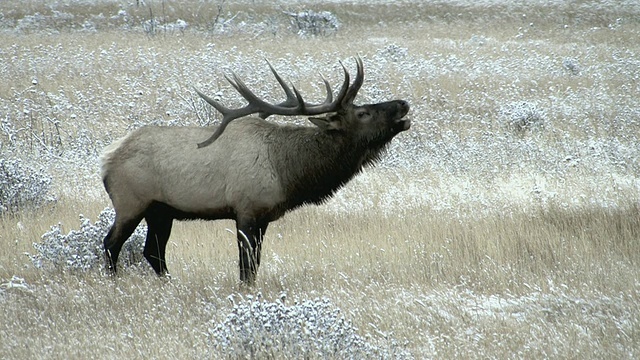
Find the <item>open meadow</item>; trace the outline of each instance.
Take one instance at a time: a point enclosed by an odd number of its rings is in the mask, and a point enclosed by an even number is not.
[[[493,358],[640,359],[640,2],[562,1],[453,0],[355,1],[26,0],[0,2],[0,191],[0,359],[224,358],[353,359]],[[139,243],[145,227],[137,231],[117,276],[108,277],[100,248],[113,215],[100,176],[99,155],[105,146],[144,124],[208,126],[217,124],[221,117],[195,94],[194,87],[234,108],[244,104],[223,76],[233,71],[265,100],[279,103],[284,97],[265,58],[311,102],[321,101],[325,93],[320,72],[336,89],[342,78],[339,60],[355,74],[355,55],[364,61],[365,80],[356,104],[403,99],[411,103],[411,129],[398,135],[378,164],[365,170],[323,205],[295,210],[269,226],[262,249],[262,264],[253,288],[240,284],[234,222],[176,222],[166,251],[171,278],[159,278],[141,257]],[[272,117],[268,121],[313,126],[304,118]]]

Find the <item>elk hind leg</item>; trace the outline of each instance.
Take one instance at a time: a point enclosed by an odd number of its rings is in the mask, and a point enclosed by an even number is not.
[[[110,229],[103,242],[108,271],[112,274],[115,274],[117,269],[117,261],[124,242],[128,239],[135,230],[143,217],[140,217],[124,220],[116,214],[116,217],[114,223]]]

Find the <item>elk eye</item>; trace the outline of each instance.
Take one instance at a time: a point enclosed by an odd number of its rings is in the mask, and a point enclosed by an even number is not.
[[[368,116],[368,112],[363,110],[362,111],[358,111],[356,114],[357,118],[361,120],[367,116]]]

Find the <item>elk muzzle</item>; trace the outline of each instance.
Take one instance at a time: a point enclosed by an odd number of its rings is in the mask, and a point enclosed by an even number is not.
[[[390,102],[389,110],[388,117],[393,123],[393,129],[398,132],[405,131],[409,129],[411,125],[411,120],[405,117],[408,113],[410,109],[409,102],[402,100],[396,100]]]

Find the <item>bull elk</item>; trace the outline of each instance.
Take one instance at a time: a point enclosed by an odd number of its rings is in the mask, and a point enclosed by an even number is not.
[[[242,282],[253,283],[259,266],[262,241],[269,223],[280,218],[287,212],[307,204],[319,204],[328,199],[364,167],[377,161],[393,137],[410,128],[410,120],[405,118],[410,104],[402,100],[362,105],[352,104],[365,78],[361,58],[356,58],[357,76],[350,85],[349,74],[343,63],[344,81],[335,99],[330,84],[323,78],[327,93],[325,101],[319,104],[307,104],[295,87],[289,87],[269,63],[270,68],[286,95],[286,100],[278,104],[270,104],[260,99],[234,74],[226,78],[248,103],[244,108],[230,109],[196,90],[203,99],[223,114],[222,123],[217,127],[177,127],[147,126],[139,128],[107,147],[101,157],[103,182],[116,211],[115,221],[103,241],[108,269],[114,274],[121,247],[143,218],[149,226],[143,255],[158,275],[167,274],[165,251],[174,220],[203,219],[207,220],[232,219],[236,221],[240,276]],[[315,126],[283,126],[266,121],[267,116],[274,115],[306,115]]]

